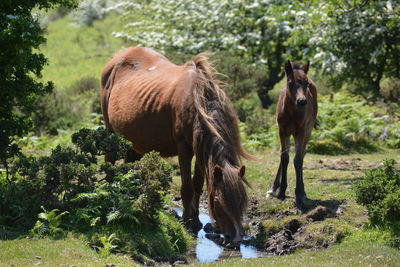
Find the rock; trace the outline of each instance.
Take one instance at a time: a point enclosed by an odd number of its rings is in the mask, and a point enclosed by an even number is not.
[[[106,264],[106,267],[116,267],[116,265],[114,264]]]
[[[145,266],[155,266],[156,264],[157,263],[153,260],[149,259],[150,260],[146,260],[144,263]]]
[[[327,208],[323,206],[317,206],[317,207],[307,213],[306,217],[307,219],[311,219],[313,221],[323,221],[325,218],[333,215],[331,211]]]
[[[176,261],[172,264],[173,266],[178,265],[185,265],[186,263],[185,262],[181,260],[178,260]]]
[[[36,259],[42,259],[42,257],[40,256],[35,256]]]

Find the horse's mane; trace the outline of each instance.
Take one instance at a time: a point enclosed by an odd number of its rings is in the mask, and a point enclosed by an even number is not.
[[[243,148],[241,143],[237,116],[229,100],[221,88],[221,83],[216,78],[217,73],[213,66],[208,61],[207,54],[203,53],[196,56],[193,60],[196,67],[197,77],[194,90],[194,105],[198,113],[195,121],[194,130],[194,151],[196,156],[196,160],[204,170],[208,180],[212,178],[212,174],[215,166],[220,165],[224,171],[224,183],[216,192],[214,181],[208,181],[209,201],[210,206],[212,199],[210,193],[214,192],[222,205],[232,218],[239,222],[247,205],[247,195],[242,182],[249,184],[243,177],[238,179],[238,169],[241,158],[253,158]],[[213,209],[209,208],[211,217],[214,217]]]
[[[231,156],[234,163],[239,163],[242,158],[252,158],[243,148],[241,143],[239,131],[238,120],[229,100],[226,96],[225,92],[221,89],[221,82],[216,77],[218,74],[212,64],[209,62],[208,57],[209,53],[201,53],[193,59],[198,74],[194,94],[194,104],[198,112],[199,120],[208,130],[213,137],[213,144],[209,144],[207,145],[223,144],[227,147],[232,149],[230,157]],[[212,147],[208,146],[208,150]]]

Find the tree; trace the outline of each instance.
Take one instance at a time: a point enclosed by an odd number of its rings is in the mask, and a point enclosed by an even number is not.
[[[43,67],[47,62],[44,56],[38,52],[40,45],[46,41],[43,35],[43,30],[39,25],[38,20],[33,16],[32,11],[34,8],[41,9],[48,9],[57,5],[62,5],[71,7],[76,5],[76,0],[1,0],[0,5],[0,116],[0,160],[7,170],[7,160],[20,152],[18,147],[15,143],[16,139],[27,133],[31,126],[31,122],[29,118],[29,114],[34,108],[34,103],[38,96],[45,94],[51,91],[54,85],[51,82],[43,83],[35,79],[41,77],[41,72]]]
[[[132,42],[166,51],[194,54],[207,50],[218,51],[232,51],[235,55],[245,58],[250,62],[267,66],[267,72],[257,92],[263,107],[268,107],[272,102],[267,93],[285,76],[282,68],[288,49],[286,42],[290,36],[295,20],[296,13],[291,12],[293,7],[292,1],[282,0],[259,1],[243,0],[202,0],[198,1],[176,0],[153,0],[150,4],[126,2],[117,4],[116,9],[122,9],[126,13],[143,10],[144,15],[152,19],[145,21],[135,21],[127,25],[128,31],[114,33],[115,36]],[[129,27],[135,32],[130,32]]]
[[[310,45],[314,50],[314,59],[318,64],[322,73],[330,76],[337,86],[345,82],[351,82],[359,91],[370,92],[377,96],[380,91],[380,82],[383,76],[400,78],[400,1],[396,0],[388,1],[379,1],[357,0],[352,1],[342,0],[327,0],[315,5],[311,15],[310,24],[306,27],[308,31],[308,36],[303,34],[303,38],[310,40]]]

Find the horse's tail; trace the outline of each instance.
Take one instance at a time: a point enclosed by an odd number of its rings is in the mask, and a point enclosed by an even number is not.
[[[211,133],[224,140],[220,133],[225,131],[225,134],[229,136],[235,147],[235,149],[240,156],[249,159],[254,158],[244,150],[241,144],[237,117],[225,93],[221,88],[221,82],[216,77],[218,74],[213,65],[209,62],[208,57],[211,53],[202,53],[194,57],[193,61],[196,67],[197,77],[194,93],[194,104],[201,118]],[[229,124],[221,123],[222,120],[213,117],[213,110],[218,110],[229,116],[227,119],[232,122]]]

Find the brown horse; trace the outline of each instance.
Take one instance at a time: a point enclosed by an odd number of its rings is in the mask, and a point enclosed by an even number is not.
[[[317,101],[317,94],[316,87],[312,80],[307,77],[307,73],[309,68],[309,61],[302,66],[296,63],[292,64],[289,60],[285,65],[285,70],[287,78],[286,87],[280,94],[276,110],[277,121],[279,128],[279,133],[281,145],[281,155],[279,168],[271,189],[268,192],[269,195],[274,195],[276,190],[279,188],[278,198],[284,199],[287,186],[287,169],[289,161],[290,137],[293,136],[295,141],[295,154],[294,163],[296,175],[296,201],[297,207],[301,209],[303,206],[303,202],[306,197],[303,180],[303,161],[306,150],[306,144],[308,143],[312,130],[316,125],[317,121],[316,117],[318,108]]]
[[[198,218],[199,212],[199,199],[202,192],[205,176],[207,180],[209,213],[229,241],[240,241],[241,235],[242,216],[246,208],[247,196],[244,185],[245,167],[240,165],[241,158],[249,155],[243,150],[240,140],[237,118],[229,102],[215,77],[215,72],[204,54],[197,55],[192,61],[180,66],[175,65],[163,56],[148,48],[133,47],[115,55],[113,59],[107,63],[102,73],[100,95],[105,125],[134,144],[130,155],[142,155],[152,150],[159,151],[162,156],[166,157],[178,155],[182,182],[181,194],[184,209],[183,218],[186,225],[196,231],[202,226]],[[193,180],[191,178],[191,163],[194,155],[196,159]]]

